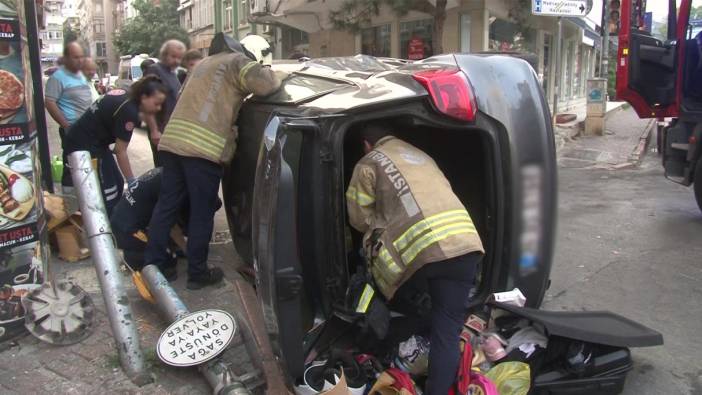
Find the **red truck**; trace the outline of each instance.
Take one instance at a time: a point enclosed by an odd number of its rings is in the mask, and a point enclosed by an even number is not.
[[[666,178],[686,186],[693,185],[697,203],[702,211],[702,59],[702,22],[690,13],[702,7],[702,0],[669,0],[667,22],[657,31],[666,33],[667,37],[656,37],[645,26],[645,0],[621,0],[619,43],[616,70],[617,75],[616,90],[617,98],[629,102],[641,118],[656,118],[660,121],[658,131],[658,151],[661,155]]]

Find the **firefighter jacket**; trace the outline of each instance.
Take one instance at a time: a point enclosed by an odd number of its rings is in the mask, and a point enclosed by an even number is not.
[[[432,158],[417,148],[395,137],[388,136],[378,141],[374,149],[359,161],[354,170],[346,195],[348,212],[351,226],[364,233],[364,245],[369,256],[370,270],[378,287],[389,301],[397,289],[418,270],[426,264],[445,260],[473,252],[484,252],[480,237],[467,210],[453,192],[449,182]]]
[[[228,163],[233,157],[236,147],[237,130],[235,124],[242,102],[249,94],[260,95],[268,95],[280,87],[281,81],[271,69],[251,60],[242,53],[220,53],[203,59],[188,77],[179,99],[159,143],[159,150],[173,153],[182,156],[203,158],[219,164]]]

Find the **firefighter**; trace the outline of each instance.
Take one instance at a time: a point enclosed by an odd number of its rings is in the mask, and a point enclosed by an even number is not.
[[[271,69],[257,62],[254,56],[233,38],[218,33],[212,41],[208,57],[204,58],[188,78],[169,121],[158,144],[159,156],[163,170],[161,191],[149,225],[148,242],[145,254],[145,264],[155,264],[164,272],[172,273],[170,280],[175,278],[175,271],[169,269],[168,241],[170,231],[186,199],[189,201],[190,213],[187,244],[188,274],[187,289],[197,289],[220,282],[224,276],[220,268],[207,266],[208,249],[213,229],[213,224],[223,166],[232,160],[236,147],[237,130],[235,124],[242,102],[249,94],[260,95],[270,94],[280,87],[281,81]]]
[[[350,225],[364,234],[364,246],[375,285],[390,302],[404,284],[424,284],[431,298],[430,323],[431,327],[428,383],[427,388],[429,394],[447,394],[456,377],[459,364],[459,336],[466,316],[469,294],[477,267],[484,253],[481,240],[467,210],[452,190],[451,185],[432,158],[417,148],[393,136],[385,125],[377,123],[368,125],[360,131],[365,155],[356,165],[346,195]]]

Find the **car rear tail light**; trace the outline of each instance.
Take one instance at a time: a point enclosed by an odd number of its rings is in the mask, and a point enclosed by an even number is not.
[[[436,108],[444,114],[457,119],[467,121],[474,121],[477,109],[472,88],[468,79],[464,73],[458,69],[453,68],[449,69],[438,69],[422,71],[418,72],[413,75],[414,79],[424,86],[430,95]]]
[[[695,145],[697,141],[696,135],[695,137],[694,135],[689,137],[688,142],[691,145]]]

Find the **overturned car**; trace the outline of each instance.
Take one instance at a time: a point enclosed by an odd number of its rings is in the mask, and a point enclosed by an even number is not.
[[[365,56],[320,59],[273,66],[291,73],[279,91],[271,96],[250,98],[243,106],[238,121],[239,136],[237,156],[224,173],[223,192],[230,229],[238,253],[255,269],[257,290],[268,333],[291,387],[307,383],[305,372],[341,348],[354,356],[371,355],[381,361],[391,361],[399,343],[419,332],[422,320],[411,320],[405,315],[393,312],[388,337],[376,339],[349,303],[351,277],[364,263],[360,235],[349,226],[344,195],[355,164],[364,154],[359,143],[359,124],[378,120],[391,124],[398,137],[423,150],[436,161],[464,206],[468,207],[486,252],[472,291],[472,313],[494,328],[497,315],[505,326],[520,322],[535,328],[564,351],[531,369],[532,387],[539,393],[618,393],[631,363],[627,347],[662,344],[659,333],[609,313],[558,313],[537,311],[549,286],[556,216],[556,167],[554,139],[548,107],[535,72],[526,61],[514,57],[490,54],[439,55],[413,64]],[[485,302],[491,294],[518,288],[526,298],[525,308]],[[573,347],[590,356],[590,367],[562,372],[560,368]]]

